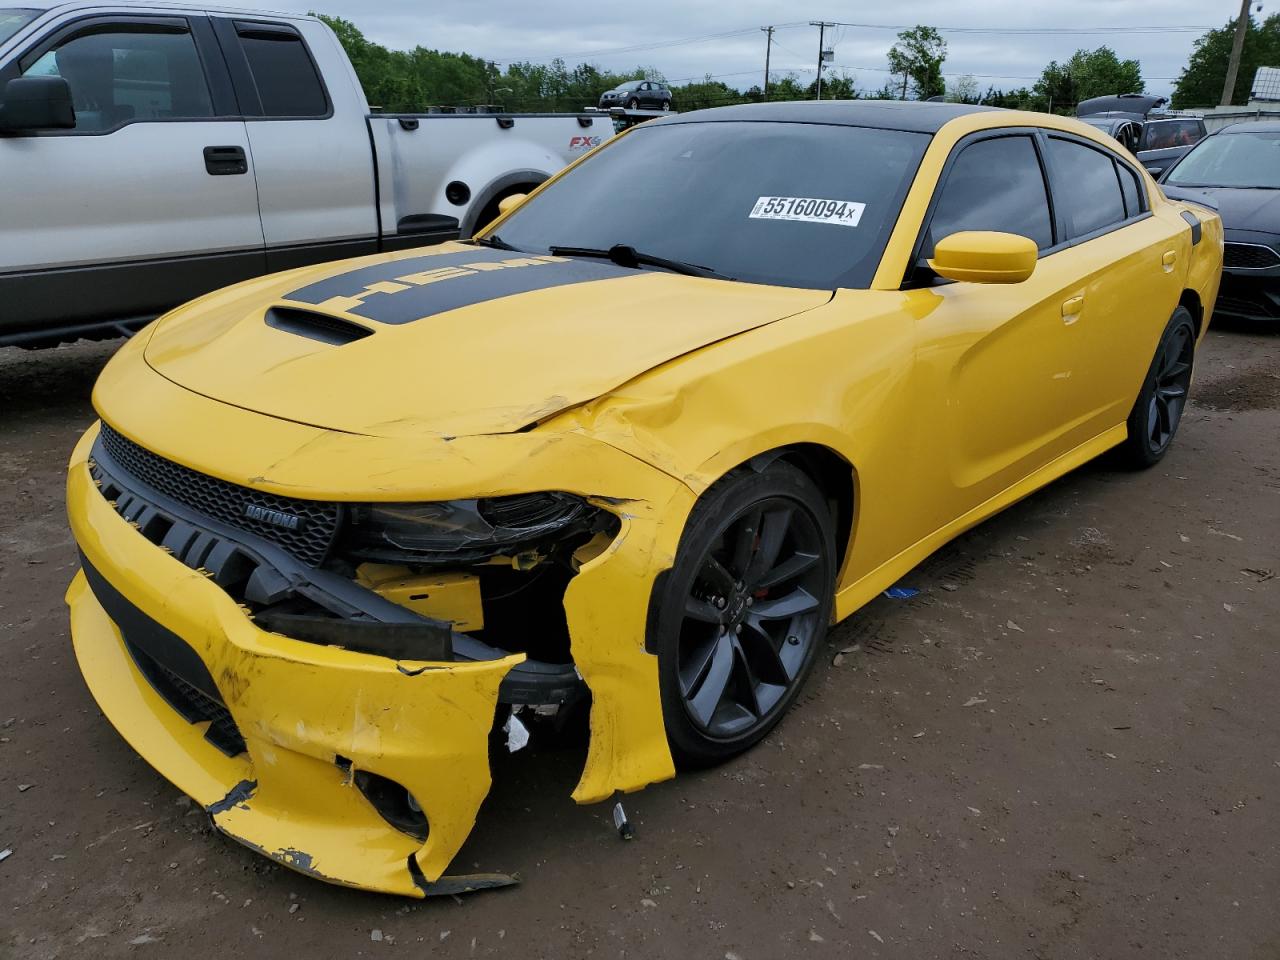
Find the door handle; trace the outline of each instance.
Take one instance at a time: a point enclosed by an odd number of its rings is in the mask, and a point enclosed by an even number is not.
[[[248,170],[247,158],[244,148],[240,146],[206,146],[203,151],[206,170],[210,175],[217,176],[246,174]]]
[[[1061,312],[1063,320],[1066,325],[1074,324],[1078,320],[1083,309],[1085,298],[1082,296],[1077,296],[1068,299],[1061,304]]]
[[[1177,253],[1174,249],[1164,252],[1162,259],[1162,269],[1167,273],[1172,271],[1177,260]]]

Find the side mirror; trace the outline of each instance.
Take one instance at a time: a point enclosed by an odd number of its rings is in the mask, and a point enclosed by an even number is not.
[[[928,260],[929,267],[938,275],[951,280],[984,283],[1020,283],[1029,278],[1035,269],[1038,252],[1035,242],[1023,236],[999,232],[970,231],[952,234],[937,242],[932,259]]]
[[[64,78],[55,76],[28,76],[11,79],[4,87],[3,106],[0,110],[0,133],[17,133],[47,129],[66,129],[75,127],[76,121],[70,86]]]
[[[503,215],[514,209],[522,203],[526,199],[528,195],[524,193],[517,193],[506,196],[498,202],[499,215]]]

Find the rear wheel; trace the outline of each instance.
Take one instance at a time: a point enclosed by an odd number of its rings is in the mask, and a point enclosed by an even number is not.
[[[665,723],[674,758],[683,766],[705,765],[727,759],[757,742],[775,725],[798,693],[824,640],[830,618],[835,575],[833,527],[822,493],[803,472],[788,464],[778,462],[763,472],[736,473],[712,488],[694,511],[685,530],[676,561],[660,589],[656,640]]]
[[[1131,465],[1140,468],[1152,466],[1163,458],[1175,436],[1187,401],[1192,375],[1196,337],[1194,319],[1186,308],[1180,306],[1173,314],[1162,336],[1138,397],[1128,419],[1128,436],[1122,449],[1124,457]]]

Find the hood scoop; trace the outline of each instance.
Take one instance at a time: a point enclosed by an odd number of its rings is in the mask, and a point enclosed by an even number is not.
[[[344,345],[372,335],[373,331],[363,326],[337,316],[278,305],[268,310],[263,318],[266,325],[285,332],[331,345]]]

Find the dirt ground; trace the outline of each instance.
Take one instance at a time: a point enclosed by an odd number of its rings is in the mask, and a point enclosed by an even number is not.
[[[583,757],[566,746],[496,758],[494,789],[458,865],[521,874],[518,888],[422,904],[332,887],[289,872],[211,832],[203,815],[136,756],[102,718],[77,675],[61,596],[76,564],[61,505],[63,465],[76,436],[91,420],[90,383],[116,345],[79,345],[42,353],[0,352],[0,851],[0,955],[13,958],[429,956],[763,958],[795,957],[1280,958],[1280,728],[1276,716],[1280,661],[1280,331],[1215,329],[1200,357],[1196,396],[1173,451],[1158,468],[1136,475],[1099,463],[1081,469],[957,541],[902,581],[922,591],[912,600],[879,599],[833,632],[829,652],[797,708],[761,746],[723,768],[689,775],[624,799],[638,835],[624,843],[611,827],[609,804],[578,808],[567,799]]]

